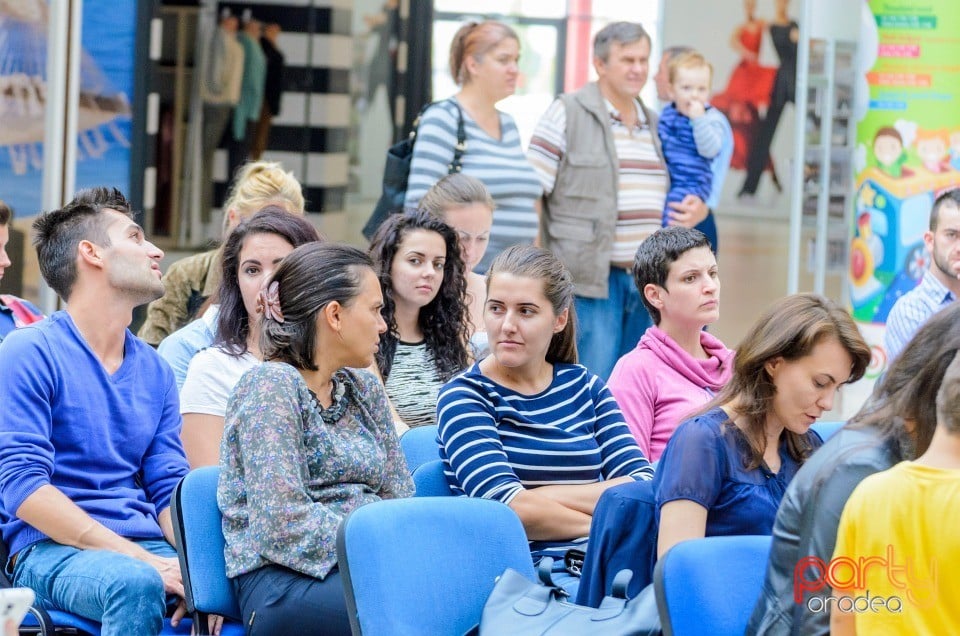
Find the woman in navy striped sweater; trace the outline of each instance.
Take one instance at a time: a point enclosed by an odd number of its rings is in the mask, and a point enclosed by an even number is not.
[[[453,488],[471,496],[498,500],[510,506],[519,516],[530,540],[534,559],[550,556],[561,559],[568,548],[585,545],[595,504],[606,488],[633,480],[651,479],[653,471],[626,425],[616,402],[602,381],[577,362],[573,308],[573,284],[569,273],[551,252],[531,246],[513,246],[497,256],[488,273],[484,317],[492,354],[449,381],[441,390],[437,407],[441,453]]]

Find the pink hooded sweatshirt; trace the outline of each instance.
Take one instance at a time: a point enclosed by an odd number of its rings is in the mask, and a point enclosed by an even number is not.
[[[658,460],[668,441],[679,424],[703,406],[732,376],[734,352],[706,331],[701,331],[701,343],[709,358],[705,360],[695,359],[658,327],[652,326],[645,332],[635,349],[621,357],[612,372],[608,385],[622,411],[627,424],[644,454],[652,462]]]

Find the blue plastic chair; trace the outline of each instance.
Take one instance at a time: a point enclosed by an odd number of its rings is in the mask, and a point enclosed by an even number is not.
[[[655,593],[664,636],[699,636],[705,634],[713,636],[742,636],[761,591],[771,545],[771,536],[719,536],[680,542],[674,546],[658,561],[654,570]]]
[[[412,473],[420,466],[430,461],[439,459],[439,445],[437,440],[438,430],[438,425],[429,425],[410,429],[403,434],[400,439],[401,447],[407,462],[408,470]]]
[[[224,554],[225,542],[222,530],[222,521],[216,498],[219,467],[206,467],[196,469],[187,474],[174,490],[171,502],[171,510],[188,611],[198,627],[199,634],[208,634],[207,614],[216,614],[226,617],[221,634],[243,636],[240,609],[231,583],[227,577]]]
[[[380,501],[365,505],[353,511],[342,524],[337,538],[337,553],[353,634],[372,636],[418,636],[424,634],[463,634],[479,622],[483,607],[497,579],[508,566],[532,580],[536,580],[526,535],[518,517],[509,507],[496,501],[465,497],[425,497]]]
[[[72,613],[55,610],[44,610],[34,607],[26,616],[21,624],[21,628],[29,628],[31,632],[35,632],[40,636],[50,635],[67,632],[83,636],[99,636],[101,632],[101,625],[96,622]],[[171,627],[169,619],[164,620],[164,626],[159,635],[163,636],[182,635],[190,635],[192,622],[190,618],[184,618],[176,628]]]
[[[412,476],[415,488],[415,497],[440,497],[455,496],[444,473],[444,461],[437,459],[423,464],[414,471]]]
[[[811,424],[811,429],[818,433],[824,442],[825,442],[845,425],[846,421],[818,421]]]

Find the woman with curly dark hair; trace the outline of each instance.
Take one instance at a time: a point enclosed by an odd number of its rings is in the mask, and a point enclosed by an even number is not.
[[[381,226],[371,241],[369,252],[376,264],[384,300],[383,315],[389,329],[381,339],[376,361],[397,419],[398,430],[436,423],[436,396],[441,386],[468,364],[469,315],[465,300],[466,290],[465,273],[456,232],[439,218],[425,211],[412,210],[391,217]]]

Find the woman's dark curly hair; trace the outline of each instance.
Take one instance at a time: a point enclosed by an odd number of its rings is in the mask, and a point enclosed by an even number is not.
[[[293,214],[278,206],[269,205],[243,221],[231,232],[224,245],[221,264],[222,271],[217,296],[220,306],[214,343],[231,355],[240,356],[246,353],[249,330],[249,319],[239,287],[238,269],[240,264],[240,254],[247,237],[257,234],[273,234],[282,238],[294,248],[322,239],[313,225],[300,215]]]
[[[410,231],[421,230],[435,232],[444,239],[446,254],[442,283],[436,297],[419,311],[419,325],[423,332],[426,346],[436,365],[439,376],[444,382],[468,365],[469,316],[465,300],[466,287],[464,265],[461,257],[457,234],[452,228],[435,216],[423,210],[407,210],[402,213],[392,215],[380,227],[372,239],[369,252],[375,263],[384,301],[382,313],[389,330],[381,337],[376,359],[378,367],[384,380],[389,376],[399,336],[395,315],[396,306],[391,276],[392,264],[403,239]]]

